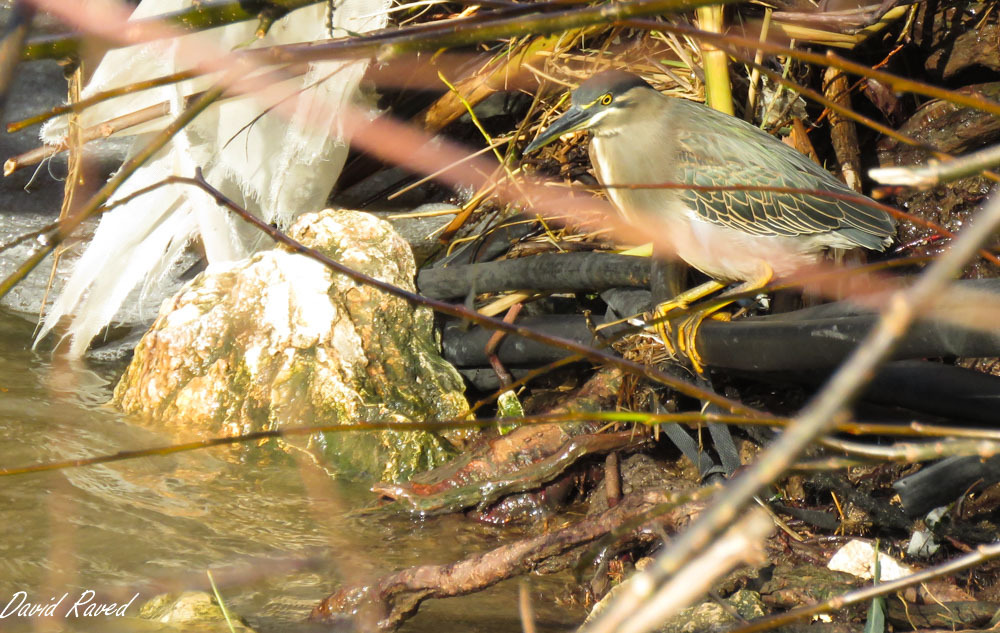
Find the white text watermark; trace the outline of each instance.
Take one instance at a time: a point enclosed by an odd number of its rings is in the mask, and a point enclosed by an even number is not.
[[[127,602],[122,603],[110,602],[100,602],[95,600],[96,594],[93,590],[88,589],[79,594],[72,597],[68,592],[58,596],[54,596],[44,601],[31,600],[25,591],[16,591],[0,612],[0,619],[15,617],[21,618],[36,617],[87,617],[108,616],[121,617],[125,615],[127,610],[139,596],[138,592]]]

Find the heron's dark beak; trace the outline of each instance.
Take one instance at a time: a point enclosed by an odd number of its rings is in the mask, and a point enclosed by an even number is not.
[[[564,134],[586,128],[591,118],[591,113],[574,105],[569,110],[546,129],[524,149],[523,156],[533,152],[554,141]]]

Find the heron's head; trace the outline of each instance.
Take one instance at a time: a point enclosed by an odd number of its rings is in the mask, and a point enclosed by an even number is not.
[[[581,84],[572,94],[572,103],[570,109],[546,129],[526,147],[523,153],[526,155],[546,145],[567,133],[582,130],[591,130],[598,134],[603,130],[609,130],[621,127],[638,106],[651,96],[659,94],[647,83],[636,75],[621,71],[605,71],[591,77]]]

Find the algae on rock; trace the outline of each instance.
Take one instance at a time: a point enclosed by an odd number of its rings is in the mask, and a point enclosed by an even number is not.
[[[172,428],[196,429],[204,434],[242,433],[285,426],[382,421],[432,421],[466,417],[469,411],[459,373],[440,357],[430,310],[348,278],[303,255],[276,248],[227,265],[209,267],[163,304],[155,323],[136,348],[134,358],[115,390],[113,402],[126,412],[144,415]],[[301,216],[288,234],[355,270],[411,291],[416,267],[409,247],[386,222],[357,211],[326,210]],[[329,468],[339,473],[371,476],[394,482],[440,463],[451,454],[451,444],[440,435],[422,431],[367,431],[312,435],[307,446]]]

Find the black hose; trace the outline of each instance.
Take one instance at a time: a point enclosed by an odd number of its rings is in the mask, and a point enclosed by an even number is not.
[[[955,456],[926,467],[915,474],[896,481],[893,485],[900,497],[902,507],[909,516],[921,515],[938,506],[946,505],[962,495],[978,481],[983,488],[1000,481],[1000,455],[985,460],[974,456]]]
[[[461,368],[490,366],[485,351],[486,344],[493,332],[481,327],[464,329],[461,323],[453,321],[446,324],[442,334],[442,353],[445,359],[455,366]],[[502,364],[514,367],[537,366],[567,357],[569,353],[561,349],[515,335],[506,335],[497,347],[496,353]],[[592,333],[585,318],[581,315],[548,315],[517,319],[517,324],[539,333],[564,338],[594,346],[599,343]]]
[[[508,260],[425,269],[418,273],[417,286],[421,294],[438,299],[463,297],[471,293],[488,293],[527,289],[543,292],[597,292],[614,287],[646,287],[650,282],[650,258],[598,252],[579,253],[550,253]]]
[[[839,365],[873,327],[878,318],[874,312],[863,312],[856,305],[844,301],[788,313],[723,322],[709,321],[704,323],[699,333],[697,348],[705,364],[712,367],[755,371],[795,370],[833,367]],[[893,359],[907,359],[950,356],[961,357],[1000,357],[1000,328],[971,330],[939,321],[917,321],[893,352]],[[1000,294],[1000,279],[957,282],[956,286]]]
[[[966,426],[980,425],[991,427],[1000,422],[1000,377],[964,368],[938,362],[914,360],[888,362],[869,380],[861,397],[866,402],[892,407],[897,407],[960,421]],[[814,385],[822,384],[830,375],[830,369],[775,373],[746,372],[747,376],[768,381]]]
[[[844,301],[772,316],[741,319],[731,322],[706,321],[699,330],[697,348],[704,364],[709,367],[748,371],[795,371],[833,368],[840,364],[872,328],[878,317],[874,312],[863,312],[854,304]],[[917,321],[894,351],[893,358],[897,360],[937,357],[1000,357],[1000,328],[972,330],[937,321]],[[476,367],[489,365],[482,350],[490,333],[477,327],[465,332],[446,327],[443,343],[445,357],[459,367]],[[520,319],[518,323],[544,333],[562,337],[586,344],[594,344],[594,337],[583,315],[552,315]],[[564,351],[508,335],[498,349],[499,358],[505,365],[520,366],[549,362],[567,356]],[[957,282],[958,287],[1000,293],[1000,279]]]

